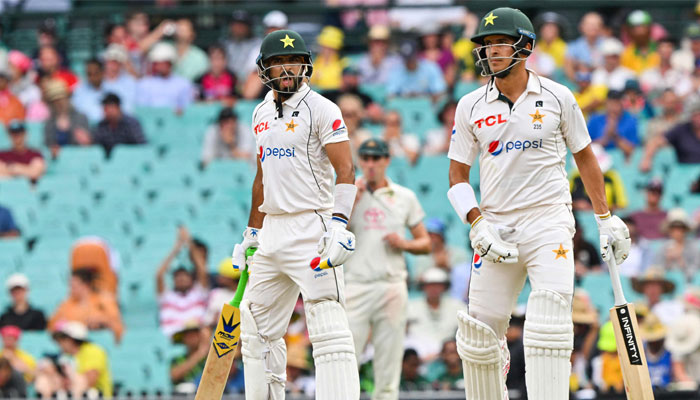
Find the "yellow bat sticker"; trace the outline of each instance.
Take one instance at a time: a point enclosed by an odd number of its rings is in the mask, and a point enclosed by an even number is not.
[[[240,333],[240,310],[229,304],[224,304],[221,312],[221,316],[216,329],[213,340],[214,347],[218,356],[221,357],[235,349],[238,344]]]

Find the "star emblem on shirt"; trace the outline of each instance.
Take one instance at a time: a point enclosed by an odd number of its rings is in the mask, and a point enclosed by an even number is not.
[[[564,249],[562,244],[561,243],[558,249],[552,250],[556,255],[555,260],[561,258],[559,257],[563,257],[565,259],[567,259],[567,253],[571,250],[565,249]]]
[[[293,118],[290,123],[285,123],[286,127],[287,127],[285,131],[286,132],[290,131],[290,129],[293,133],[295,132],[295,128],[300,125],[294,123],[294,122]]]
[[[539,110],[535,110],[537,111],[533,114],[529,114],[532,118],[532,123],[539,122],[539,123],[543,123],[543,118],[545,115],[539,113]]]
[[[289,46],[290,46],[293,48],[294,48],[294,44],[292,43],[296,40],[294,38],[290,38],[287,34],[285,34],[285,38],[280,39],[280,40],[284,45],[283,49]]]
[[[492,11],[489,15],[484,18],[485,24],[484,22],[484,26],[490,25],[494,25],[494,20],[499,17],[492,14],[494,13]]]

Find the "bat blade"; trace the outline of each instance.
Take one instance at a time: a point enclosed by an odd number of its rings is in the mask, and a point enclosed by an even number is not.
[[[634,305],[629,303],[610,308],[610,318],[613,324],[619,359],[623,376],[626,395],[628,400],[653,400],[654,398],[651,382],[644,350],[642,342],[639,336],[639,329],[635,312]]]
[[[220,316],[200,382],[195,398],[195,400],[204,400],[221,399],[224,390],[240,339],[240,309],[229,304],[224,304]]]

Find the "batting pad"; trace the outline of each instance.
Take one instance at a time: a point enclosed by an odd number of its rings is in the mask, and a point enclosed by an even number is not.
[[[526,368],[526,382],[528,398],[540,400],[556,400],[567,399],[569,395],[570,358],[573,347],[573,327],[570,303],[558,293],[550,290],[534,290],[530,295],[528,300],[524,330],[524,341]]]
[[[286,345],[282,338],[270,341],[259,335],[257,325],[250,310],[250,301],[244,299],[240,305],[241,319],[241,349],[244,365],[244,375],[246,399],[251,400],[284,400],[285,396],[286,368]]]
[[[457,349],[463,365],[466,399],[482,399],[507,400],[505,385],[505,379],[504,366],[507,362],[507,347],[502,351],[500,342],[492,328],[486,324],[472,317],[467,312],[461,311],[457,313],[458,329],[456,337]]]
[[[313,356],[316,369],[316,400],[358,400],[360,395],[358,370],[353,341],[345,311],[337,301],[325,300],[306,306],[307,325],[309,333],[309,337],[313,347]]]

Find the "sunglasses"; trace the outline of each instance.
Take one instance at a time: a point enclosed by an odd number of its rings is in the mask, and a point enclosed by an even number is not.
[[[362,155],[360,156],[361,160],[366,161],[370,160],[374,161],[378,161],[384,158],[384,156],[374,155]]]

